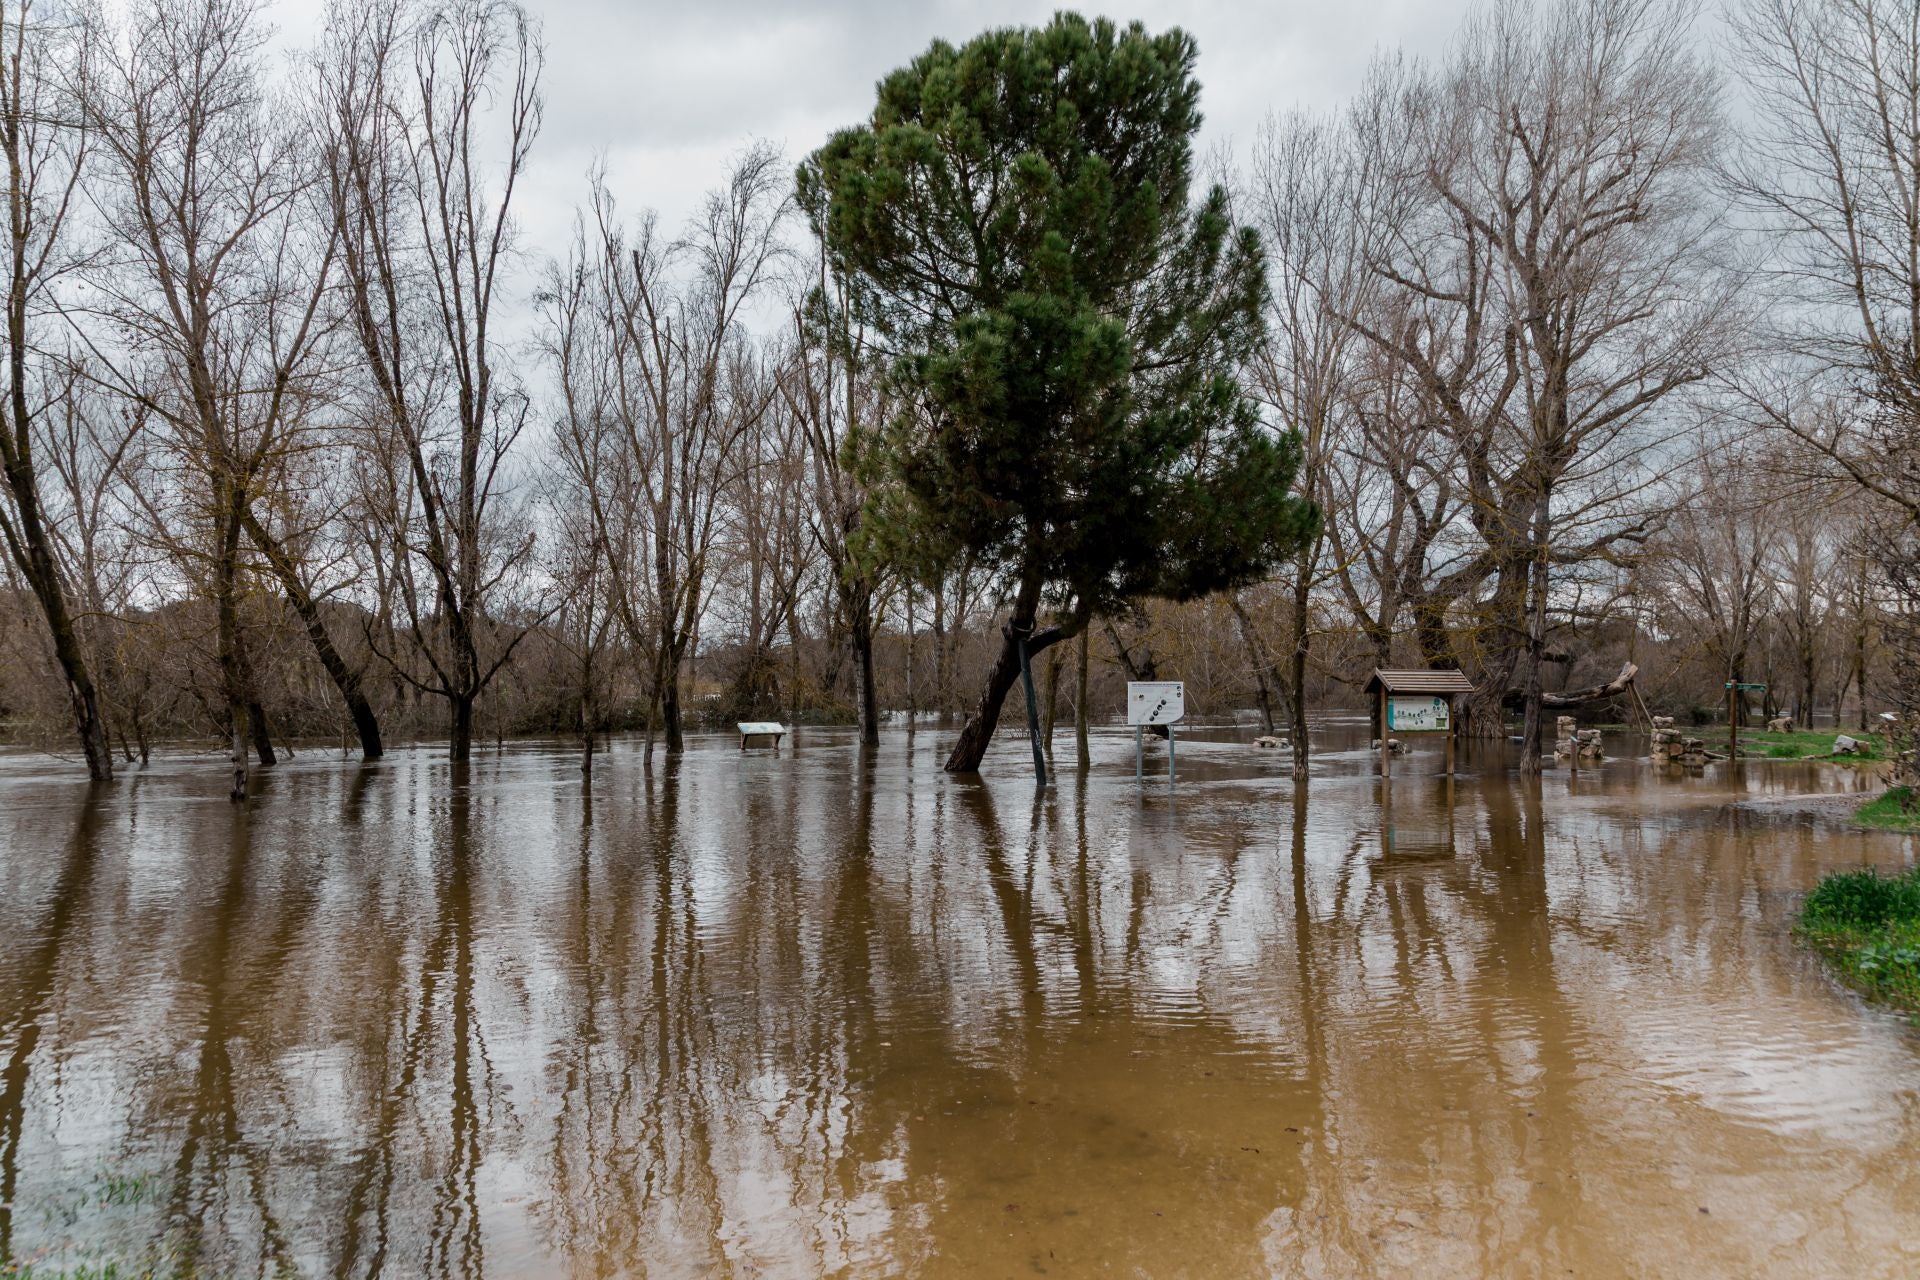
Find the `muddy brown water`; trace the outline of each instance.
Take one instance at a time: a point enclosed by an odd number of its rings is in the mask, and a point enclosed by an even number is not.
[[[865,762],[845,732],[803,730],[776,756],[705,738],[673,765],[617,744],[586,791],[566,745],[514,744],[457,772],[427,748],[366,768],[311,752],[264,774],[252,806],[230,808],[216,759],[173,757],[92,792],[44,757],[0,757],[0,1255],[57,1275],[107,1260],[202,1276],[767,1276],[1910,1275],[1920,1272],[1920,1034],[1834,985],[1788,933],[1797,897],[1828,869],[1911,862],[1915,841],[1847,830],[1828,794],[1866,785],[1847,769],[1759,762],[1667,774],[1633,758],[1523,784],[1495,748],[1469,754],[1449,787],[1431,750],[1398,762],[1390,788],[1375,777],[1357,725],[1330,726],[1304,792],[1232,730],[1201,731],[1181,741],[1179,786],[1134,784],[1132,737],[1100,733],[1092,772],[1036,799],[1019,738],[996,744],[984,783],[941,774],[945,734],[893,732]]]

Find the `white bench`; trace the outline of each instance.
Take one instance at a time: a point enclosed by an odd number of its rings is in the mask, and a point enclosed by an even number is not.
[[[778,750],[782,738],[787,731],[784,726],[776,722],[737,722],[737,728],[741,735],[740,751],[744,752],[751,745],[769,745]],[[771,739],[770,743],[765,742],[755,743],[755,739]]]

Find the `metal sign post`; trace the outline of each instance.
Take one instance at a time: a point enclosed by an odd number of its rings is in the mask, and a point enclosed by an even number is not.
[[[1167,728],[1169,747],[1169,784],[1173,784],[1175,776],[1175,724],[1184,717],[1184,683],[1177,681],[1137,682],[1127,683],[1127,722],[1136,728],[1136,781],[1143,781],[1144,728],[1148,726],[1163,726]]]
[[[1741,694],[1750,690],[1765,690],[1768,686],[1764,683],[1727,681],[1725,685],[1728,699],[1729,729],[1729,746],[1728,757],[1730,762],[1738,758],[1738,734],[1741,706]]]

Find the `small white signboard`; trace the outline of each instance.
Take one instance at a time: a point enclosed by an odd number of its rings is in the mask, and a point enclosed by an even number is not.
[[[1418,696],[1392,696],[1388,702],[1388,720],[1390,732],[1444,732],[1450,728],[1448,701],[1442,697],[1422,695]]]
[[[1184,717],[1184,684],[1180,681],[1162,681],[1158,682],[1129,682],[1127,688],[1127,723],[1133,726],[1174,724]]]

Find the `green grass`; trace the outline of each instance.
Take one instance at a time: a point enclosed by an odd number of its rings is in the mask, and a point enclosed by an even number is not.
[[[1910,787],[1893,787],[1854,813],[1855,821],[1863,826],[1883,830],[1920,833],[1920,799]]]
[[[1772,759],[1831,758],[1836,737],[1843,733],[1861,743],[1863,748],[1851,756],[1832,757],[1841,760],[1874,761],[1886,758],[1884,740],[1877,735],[1842,730],[1830,731],[1797,730],[1781,733],[1744,729],[1740,736],[1741,746],[1749,753]],[[1694,731],[1711,747],[1724,747],[1724,725],[1719,729],[1720,737],[1716,742],[1714,728],[1710,726]]]
[[[1920,1016],[1920,866],[1895,875],[1883,875],[1871,869],[1826,876],[1807,897],[1796,927],[1797,934],[1824,957],[1848,984],[1878,1002]]]

